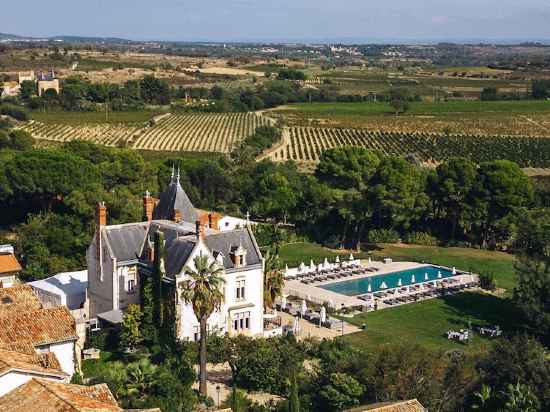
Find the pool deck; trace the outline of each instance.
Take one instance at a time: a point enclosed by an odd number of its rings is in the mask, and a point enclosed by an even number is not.
[[[329,302],[335,308],[359,306],[365,306],[366,302],[354,296],[349,296],[320,288],[319,286],[334,283],[344,282],[352,280],[372,277],[400,271],[409,270],[427,266],[438,266],[427,263],[422,264],[414,262],[397,262],[387,263],[375,261],[369,262],[366,260],[361,260],[361,266],[365,268],[377,268],[378,271],[368,274],[361,274],[347,277],[343,279],[333,279],[312,284],[305,284],[298,280],[285,280],[284,294],[298,297],[315,303],[322,304]],[[381,304],[379,308],[384,308],[386,304]]]
[[[331,302],[335,308],[357,306],[365,305],[365,302],[353,296],[348,296],[320,288],[318,286],[331,283],[335,283],[381,275],[388,273],[412,269],[429,265],[430,264],[422,264],[411,262],[398,262],[386,263],[374,261],[370,263],[366,260],[361,260],[361,266],[365,268],[378,268],[379,270],[371,274],[363,274],[346,277],[345,279],[336,279],[318,282],[314,285],[302,283],[300,280],[289,280],[285,281],[284,294],[295,296],[317,303],[322,304],[326,302]]]

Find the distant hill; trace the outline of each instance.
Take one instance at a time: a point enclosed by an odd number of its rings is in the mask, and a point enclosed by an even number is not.
[[[16,40],[20,40],[25,39],[24,37],[12,34],[2,33],[0,33],[0,40],[9,40],[11,39]]]
[[[109,37],[94,37],[72,36],[63,35],[47,37],[38,37],[24,36],[6,33],[0,33],[0,41],[49,41],[54,42],[77,43],[89,43],[112,44],[128,44],[135,43],[134,41],[126,39]]]
[[[67,36],[64,35],[60,36],[54,36],[47,39],[54,41],[61,41],[69,43],[105,43],[109,44],[112,43],[121,44],[126,44],[135,43],[134,41],[126,39],[121,38],[107,37],[93,37],[71,36]]]

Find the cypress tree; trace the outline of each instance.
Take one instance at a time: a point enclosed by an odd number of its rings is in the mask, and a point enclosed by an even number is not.
[[[157,333],[153,318],[153,290],[152,279],[149,275],[142,273],[141,276],[141,307],[143,315],[142,319],[141,328],[142,335],[145,341],[149,343],[153,343],[156,342]]]
[[[153,284],[153,320],[159,329],[163,327],[163,318],[162,279],[164,275],[162,266],[162,262],[164,257],[164,234],[160,231],[155,232],[154,255]]]
[[[288,403],[289,407],[289,412],[299,412],[300,410],[300,403],[298,390],[298,386],[296,378],[296,372],[294,371],[292,372],[291,381],[290,394]]]

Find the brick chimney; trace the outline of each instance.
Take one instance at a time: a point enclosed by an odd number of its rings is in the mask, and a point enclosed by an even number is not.
[[[195,222],[196,224],[196,235],[197,239],[204,239],[205,234],[204,231],[204,227],[199,219]]]
[[[216,230],[220,230],[219,225],[220,216],[218,213],[212,212],[213,213],[209,213],[208,217],[209,223],[209,227],[212,229]]]
[[[174,209],[173,218],[174,222],[178,223],[179,222],[182,220],[181,213],[179,209]]]
[[[97,206],[96,213],[96,257],[99,262],[99,267],[101,267],[101,251],[102,247],[101,242],[101,228],[106,225],[106,220],[107,210],[104,202],[99,202]],[[102,274],[102,270],[100,268],[100,275]]]
[[[107,222],[107,209],[104,202],[99,202],[97,206],[96,220],[96,224],[98,227],[103,226],[105,226]]]
[[[151,198],[149,191],[146,191],[146,192],[143,198],[143,216],[144,220],[151,222],[152,220],[154,205],[154,200],[152,196]]]

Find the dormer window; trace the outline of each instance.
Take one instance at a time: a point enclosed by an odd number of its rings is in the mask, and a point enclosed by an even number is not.
[[[213,253],[215,254],[214,255],[216,262],[217,265],[222,268],[224,267],[224,256],[221,252],[217,251]]]
[[[236,247],[232,248],[231,254],[231,258],[233,263],[236,268],[246,266],[246,257],[247,251],[243,246],[241,241],[238,247]]]

